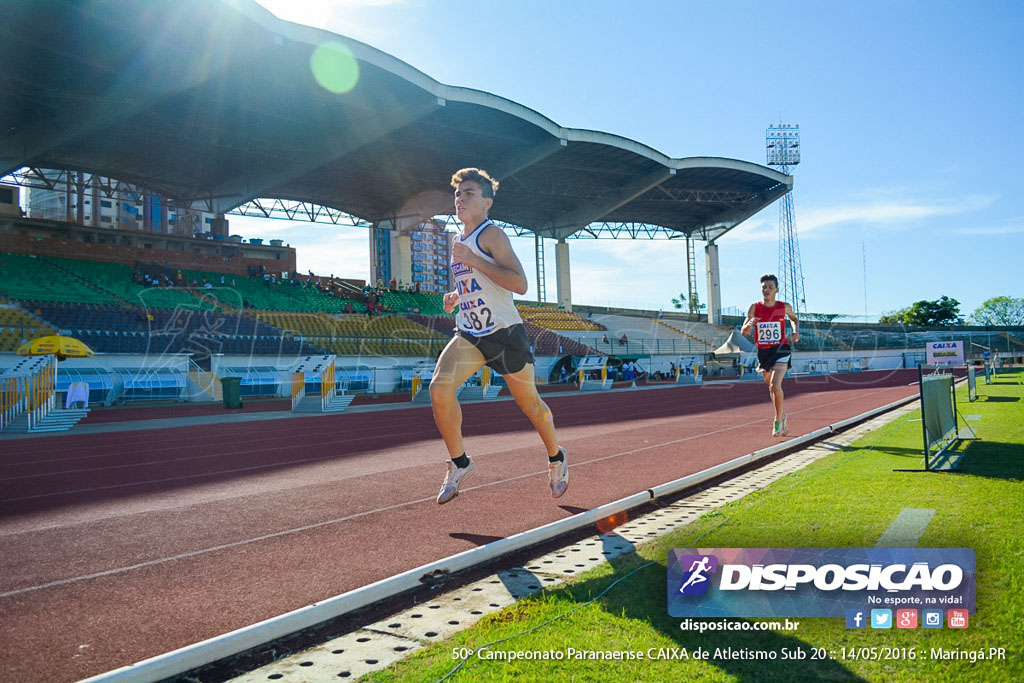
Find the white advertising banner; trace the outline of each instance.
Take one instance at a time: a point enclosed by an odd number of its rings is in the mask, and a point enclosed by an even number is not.
[[[926,349],[927,356],[926,363],[929,365],[942,365],[957,366],[965,364],[964,345],[962,341],[950,341],[948,342],[926,342]]]

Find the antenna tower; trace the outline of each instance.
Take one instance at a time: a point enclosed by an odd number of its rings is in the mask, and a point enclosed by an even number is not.
[[[805,293],[798,237],[794,217],[794,206],[792,192],[788,192],[781,198],[779,218],[779,243],[778,262],[780,293],[780,298],[791,305],[794,312],[806,311]],[[766,134],[767,162],[769,166],[777,166],[781,172],[788,174],[800,161],[799,125],[780,124],[768,127]]]

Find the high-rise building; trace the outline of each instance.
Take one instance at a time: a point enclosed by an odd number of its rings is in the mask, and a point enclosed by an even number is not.
[[[52,189],[32,186],[27,189],[28,217],[70,222],[93,227],[105,227],[124,230],[147,230],[152,233],[191,236],[210,232],[213,214],[192,209],[166,198],[147,192],[133,185],[89,174],[60,171],[40,171]]]
[[[379,282],[390,283],[391,279],[413,288],[419,283],[421,291],[439,293],[451,292],[452,286],[450,271],[450,239],[442,223],[429,221],[403,231],[388,230],[383,228],[371,229],[371,282],[375,284]]]

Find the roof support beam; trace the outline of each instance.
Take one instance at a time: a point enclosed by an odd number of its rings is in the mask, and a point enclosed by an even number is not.
[[[346,127],[333,136],[316,142],[316,152],[311,154],[305,149],[301,155],[288,159],[286,165],[273,168],[262,168],[252,175],[230,181],[210,190],[214,212],[223,213],[264,195],[267,191],[295,180],[366,145],[374,142],[428,115],[443,106],[435,97],[408,108],[395,108],[361,120]]]
[[[714,223],[693,230],[691,234],[697,234],[707,241],[714,241],[741,223],[765,208],[792,189],[792,184],[780,184],[763,193],[756,195],[746,202],[718,216]]]
[[[125,78],[118,81],[105,91],[66,108],[64,114],[59,118],[43,120],[33,126],[16,131],[10,137],[0,137],[0,177],[24,166],[33,166],[34,162],[60,146],[98,133],[107,127],[126,121],[176,95],[196,87],[225,73],[236,65],[251,68],[258,55],[270,46],[266,43],[258,43],[255,48],[239,49],[235,45],[225,47],[220,54],[209,55],[210,69],[188,68],[177,78],[167,77],[167,66],[154,56],[139,61],[132,79]]]
[[[488,169],[498,181],[509,178],[551,156],[564,147],[563,141],[557,138],[549,138],[543,142],[523,150],[512,157],[506,162],[492,169]]]
[[[613,197],[597,203],[589,202],[559,216],[549,223],[537,225],[533,232],[560,240],[571,235],[593,222],[599,220],[613,211],[661,184],[673,175],[674,171],[668,168],[662,168],[630,184],[622,187],[613,193]]]

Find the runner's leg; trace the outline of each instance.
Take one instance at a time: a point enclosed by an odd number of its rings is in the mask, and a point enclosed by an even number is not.
[[[783,408],[784,396],[782,386],[782,381],[788,369],[788,363],[776,363],[773,368],[770,374],[770,387],[771,395],[776,415],[776,420],[781,422],[784,412]]]
[[[540,397],[535,384],[534,365],[528,362],[519,372],[504,375],[507,385],[517,404],[523,412],[531,421],[545,445],[549,458],[558,455],[559,446],[550,409]]]
[[[456,396],[456,389],[484,365],[485,360],[481,352],[468,341],[459,335],[455,335],[444,348],[438,360],[429,388],[434,418],[451,458],[458,458],[465,452],[461,430],[462,422],[462,412]]]

